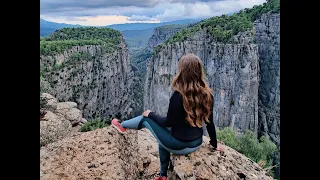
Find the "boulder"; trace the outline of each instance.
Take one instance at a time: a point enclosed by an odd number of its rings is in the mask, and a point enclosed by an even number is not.
[[[50,111],[46,111],[46,113],[42,121],[40,121],[40,146],[45,145],[49,143],[51,143],[57,140],[66,136],[71,130],[71,125],[70,121],[67,120],[62,117],[57,115]]]

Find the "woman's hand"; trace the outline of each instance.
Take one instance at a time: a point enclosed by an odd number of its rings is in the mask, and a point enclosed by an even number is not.
[[[219,146],[217,148],[213,148],[213,150],[218,151],[223,151],[223,148]]]
[[[152,110],[147,110],[142,113],[142,114],[144,117],[148,117],[148,116],[151,111]]]

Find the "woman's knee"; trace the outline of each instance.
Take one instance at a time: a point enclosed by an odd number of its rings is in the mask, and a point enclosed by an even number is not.
[[[144,117],[141,115],[142,116],[138,116],[134,118],[127,120],[123,121],[121,124],[122,127],[125,128],[134,129],[138,129],[139,124]]]

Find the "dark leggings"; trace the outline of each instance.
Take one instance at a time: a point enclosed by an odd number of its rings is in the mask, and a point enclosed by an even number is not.
[[[168,128],[161,126],[152,120],[152,119],[141,116],[139,116],[132,119],[124,121],[121,123],[122,127],[130,129],[135,129],[139,130],[143,128],[145,128],[149,129],[159,144],[159,148],[160,164],[161,168],[160,175],[163,176],[167,176],[167,172],[170,159],[170,152],[174,154],[188,154],[195,151],[199,148],[202,143],[202,138],[189,142],[183,142],[176,139],[171,135],[171,131]]]

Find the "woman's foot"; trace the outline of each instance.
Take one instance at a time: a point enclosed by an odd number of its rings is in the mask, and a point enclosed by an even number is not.
[[[158,177],[157,177],[153,180],[167,180],[167,177],[165,176],[160,176]]]
[[[121,126],[121,124],[118,119],[114,118],[111,122],[111,125],[116,128],[119,132],[123,134],[124,133],[126,132],[126,129]]]

